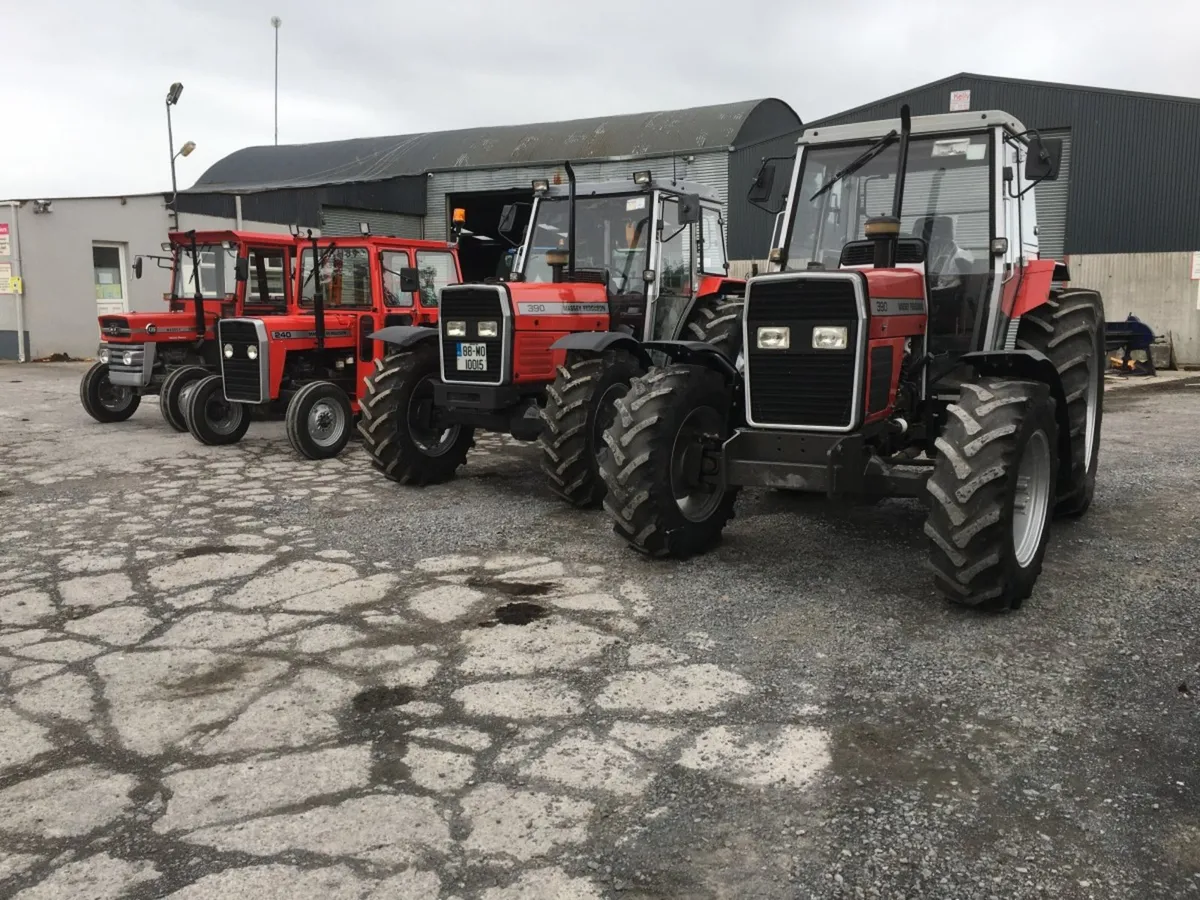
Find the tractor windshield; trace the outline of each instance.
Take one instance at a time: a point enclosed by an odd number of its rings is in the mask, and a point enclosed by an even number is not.
[[[989,132],[960,136],[915,137],[910,142],[901,216],[901,238],[922,238],[927,244],[926,270],[931,299],[931,332],[942,337],[935,343],[947,348],[968,345],[981,312],[986,310],[991,285],[992,191],[990,136]],[[899,151],[896,141],[862,166],[814,197],[831,178],[861,155],[871,142],[807,147],[800,162],[786,262],[789,269],[804,269],[811,260],[837,269],[845,243],[864,239],[864,222],[874,216],[891,215]]]
[[[174,280],[173,295],[177,298],[191,298],[195,297],[197,274],[201,293],[206,298],[222,298],[234,294],[236,290],[236,272],[235,267],[237,248],[233,246],[226,248],[220,244],[197,244],[197,266],[193,262],[190,244],[175,244],[172,249],[177,259]]]
[[[327,247],[319,248],[320,269],[319,276],[322,284],[323,302],[326,307],[371,307],[373,303],[370,269],[369,252],[366,247],[336,247],[331,250]],[[310,248],[302,251],[301,260],[301,280],[300,305],[305,308],[313,308],[316,286],[313,276],[313,252]]]
[[[581,197],[576,200],[576,268],[607,270],[609,290],[614,294],[644,294],[643,272],[648,266],[647,248],[649,243],[651,204],[648,194]],[[553,272],[545,258],[549,251],[566,251],[569,207],[567,198],[544,198],[538,203],[535,218],[531,223],[524,268],[525,280],[531,282],[548,282],[553,280]]]

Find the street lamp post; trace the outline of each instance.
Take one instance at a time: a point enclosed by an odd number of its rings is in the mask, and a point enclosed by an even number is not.
[[[178,155],[174,149],[171,114],[171,107],[176,105],[181,95],[183,88],[181,83],[175,82],[170,87],[166,96],[166,111],[167,115],[172,185],[172,210],[174,221],[174,228],[177,232],[179,228],[179,219],[177,207],[177,184],[175,162]],[[195,144],[189,141],[185,146],[186,154],[181,147],[180,153],[186,156],[194,149]]]
[[[275,16],[270,19],[274,32],[274,144],[278,146],[278,62],[279,40],[279,29],[281,25],[281,17]]]

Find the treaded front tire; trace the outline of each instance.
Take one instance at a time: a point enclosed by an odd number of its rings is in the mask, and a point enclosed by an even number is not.
[[[555,381],[547,387],[546,403],[541,415],[546,425],[538,439],[542,459],[541,464],[552,492],[576,507],[583,508],[599,505],[607,491],[600,475],[598,459],[604,445],[602,435],[615,416],[614,401],[628,392],[630,382],[644,371],[637,359],[627,351],[611,350],[599,356],[582,357],[569,354],[565,364],[558,367]]]
[[[170,372],[163,381],[159,393],[160,412],[168,425],[177,432],[188,432],[188,427],[184,418],[181,403],[182,394],[187,387],[210,374],[206,368],[194,365],[184,365]]]
[[[359,432],[375,467],[389,479],[406,485],[425,485],[441,483],[451,479],[459,467],[465,463],[468,451],[474,444],[474,429],[457,425],[439,434],[437,445],[427,446],[415,440],[410,417],[421,403],[432,403],[432,384],[438,377],[438,352],[434,342],[428,341],[415,348],[392,353],[375,361],[375,371],[364,380],[364,395],[360,402]]]
[[[1070,427],[1071,455],[1070,479],[1061,485],[1055,511],[1058,515],[1076,517],[1086,512],[1094,496],[1103,410],[1105,358],[1104,309],[1100,295],[1093,290],[1074,289],[1051,295],[1046,303],[1021,317],[1016,343],[1019,348],[1040,351],[1054,364],[1062,381]],[[1094,403],[1094,413],[1089,417],[1089,403]]]
[[[80,385],[80,400],[85,411],[96,421],[107,424],[127,420],[140,406],[141,396],[131,388],[125,388],[112,385],[109,379],[109,367],[107,363],[97,362],[82,377]]]
[[[714,294],[698,297],[689,315],[689,320],[684,329],[683,337],[711,344],[731,360],[736,359],[742,348],[742,322],[744,311],[744,297]]]
[[[187,394],[183,412],[189,431],[200,443],[211,446],[221,446],[237,443],[243,438],[249,427],[251,418],[246,404],[230,402],[224,398],[222,376],[213,373],[200,380]]]
[[[353,428],[353,413],[349,399],[341,387],[326,381],[315,381],[304,385],[290,398],[285,415],[285,428],[291,446],[300,455],[312,460],[329,459],[338,456],[349,441]],[[313,421],[315,410],[317,421]]]
[[[935,442],[939,456],[927,485],[931,503],[924,531],[930,539],[929,560],[937,592],[954,603],[992,611],[1016,609],[1029,597],[1041,569],[1049,533],[1057,468],[1057,426],[1049,386],[1039,382],[987,377],[961,385],[958,401],[949,405],[946,426]],[[1018,478],[1026,453],[1037,457],[1044,442],[1045,470],[1032,477]],[[1033,535],[1023,529],[1018,511],[1029,509],[1029,519],[1039,530]]]
[[[708,438],[715,449],[728,435],[730,391],[720,373],[694,365],[672,365],[655,369],[632,381],[630,392],[615,402],[616,416],[603,437],[609,451],[600,458],[600,470],[608,490],[603,506],[613,523],[614,531],[636,550],[650,556],[684,558],[708,550],[717,543],[726,524],[732,518],[738,489],[714,486],[711,507],[687,516],[678,500],[672,476],[677,437],[698,411],[720,425]]]

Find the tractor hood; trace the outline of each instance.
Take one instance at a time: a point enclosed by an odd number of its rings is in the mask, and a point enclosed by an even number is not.
[[[128,313],[116,315],[99,316],[99,328],[101,336],[107,342],[143,343],[148,342],[190,341],[198,339],[195,316],[190,312],[180,312]],[[207,332],[205,336],[211,338],[213,334],[212,326],[218,317],[216,311],[206,311]]]

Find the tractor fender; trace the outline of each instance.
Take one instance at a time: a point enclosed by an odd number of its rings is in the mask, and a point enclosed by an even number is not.
[[[673,341],[648,341],[641,344],[643,351],[653,350],[662,353],[674,362],[705,367],[720,373],[730,384],[739,377],[735,363],[715,347],[705,342],[672,340]]]
[[[579,352],[600,354],[611,349],[623,350],[632,354],[647,368],[652,364],[644,349],[643,344],[628,334],[617,332],[578,332],[563,336],[552,344],[549,349],[555,351]]]
[[[419,326],[394,325],[385,327],[369,335],[370,339],[382,341],[393,346],[398,349],[404,349],[414,346],[422,341],[436,340],[439,332],[434,328]]]
[[[1019,378],[1047,383],[1055,403],[1055,412],[1058,434],[1059,477],[1069,479],[1071,472],[1071,436],[1066,397],[1061,378],[1054,364],[1041,352],[1034,350],[997,350],[970,352],[960,357],[960,364],[972,366],[980,374]]]

